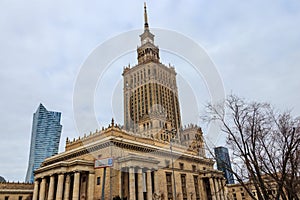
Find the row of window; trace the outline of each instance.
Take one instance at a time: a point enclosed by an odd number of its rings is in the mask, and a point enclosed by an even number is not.
[[[125,81],[125,86],[130,86],[134,84],[135,85],[141,81],[145,80],[150,78],[150,76],[154,76],[157,80],[159,80],[163,81],[163,84],[171,84],[176,85],[176,83],[175,76],[166,71],[162,69],[159,69],[157,73],[157,71],[156,67],[154,67],[151,69],[148,65],[148,70],[147,68],[148,73],[146,73],[146,69],[144,67],[143,69],[136,72],[132,75],[130,77],[126,77],[124,83]]]

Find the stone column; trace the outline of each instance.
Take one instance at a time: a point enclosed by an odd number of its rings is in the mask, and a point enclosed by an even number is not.
[[[216,178],[213,179],[215,187],[216,200],[221,200],[219,198],[220,192],[218,183],[218,179]]]
[[[152,200],[152,185],[151,174],[151,170],[147,170],[147,200]]]
[[[199,185],[200,199],[207,199],[206,194],[206,190],[204,188],[203,179],[201,177],[197,180],[199,180]]]
[[[40,187],[39,200],[45,200],[45,195],[46,187],[45,189],[46,185],[46,178],[45,177],[43,178],[42,179]]]
[[[55,182],[55,178],[54,175],[51,175],[50,177],[50,181],[48,193],[48,198],[46,199],[50,200],[54,200],[54,190],[55,184],[54,186]]]
[[[218,178],[218,182],[219,194],[219,200],[223,200],[223,189],[224,189],[222,185],[222,179],[220,178]]]
[[[159,192],[159,184],[158,171],[154,171],[154,193],[158,194]]]
[[[73,195],[72,199],[75,200],[79,200],[79,196],[80,184],[80,172],[75,172],[74,177],[73,191]]]
[[[203,179],[201,177],[197,180],[199,180],[199,185],[200,199],[207,199],[206,192],[206,191],[204,187]]]
[[[69,200],[70,194],[70,174],[67,174],[66,177],[65,183],[64,196],[64,200]]]
[[[34,185],[33,200],[38,200],[38,194],[39,190],[38,192],[39,185],[39,181],[37,180],[35,180]]]
[[[222,189],[222,199],[226,199],[225,192],[226,187],[225,186],[225,182],[221,177],[220,182]]]
[[[94,198],[94,190],[95,176],[94,172],[89,172],[88,183],[88,200],[93,200]]]
[[[62,200],[63,194],[63,188],[64,178],[64,174],[59,174],[58,177],[57,189],[56,196],[56,200]]]
[[[138,171],[138,198],[139,200],[143,200],[143,175],[142,168],[139,168]]]
[[[213,178],[211,178],[213,177],[209,178],[211,192],[212,198],[212,200],[216,200],[216,194],[214,184]]]
[[[135,168],[131,167],[129,169],[129,200],[136,200],[135,193],[135,176],[134,169]]]
[[[123,185],[122,184],[122,171],[123,173],[122,167],[119,172],[119,184],[118,182],[119,186],[119,195],[121,199],[123,198],[122,189]]]

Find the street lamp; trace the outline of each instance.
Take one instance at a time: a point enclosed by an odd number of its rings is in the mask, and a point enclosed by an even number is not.
[[[175,179],[174,166],[173,155],[172,144],[175,140],[174,138],[176,131],[176,129],[173,129],[170,131],[166,129],[167,130],[165,130],[168,135],[169,135],[170,139],[170,148],[171,156],[172,166],[173,180],[174,188],[174,192],[173,197],[174,195],[174,200],[176,200],[176,184]]]

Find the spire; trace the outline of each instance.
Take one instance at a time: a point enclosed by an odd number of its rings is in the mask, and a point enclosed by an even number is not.
[[[147,10],[146,3],[144,3],[144,32],[140,35],[141,41],[141,46],[137,49],[138,53],[138,63],[140,64],[152,61],[158,63],[159,63],[159,49],[154,44],[154,35],[150,32],[148,24]]]
[[[144,2],[144,29],[147,30],[149,28],[148,23],[147,11],[146,2]]]

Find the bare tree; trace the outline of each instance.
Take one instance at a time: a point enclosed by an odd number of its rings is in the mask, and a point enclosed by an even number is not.
[[[289,111],[281,113],[276,111],[271,105],[267,103],[249,102],[236,96],[230,95],[223,104],[213,105],[209,104],[207,107],[207,112],[204,118],[207,122],[218,121],[221,125],[221,129],[227,136],[227,143],[232,152],[232,172],[235,176],[236,180],[241,184],[252,198],[261,200],[270,199],[291,199],[300,200],[297,194],[300,189],[299,183],[300,167],[300,125],[299,121],[292,117]],[[253,186],[257,195],[253,194],[253,189],[249,185]]]

